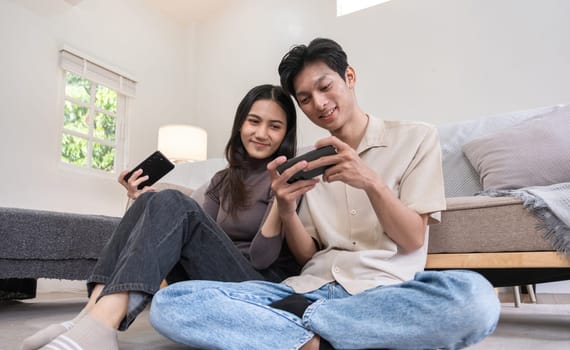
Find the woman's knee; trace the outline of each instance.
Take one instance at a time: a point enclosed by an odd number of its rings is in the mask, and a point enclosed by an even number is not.
[[[177,190],[173,189],[165,189],[155,193],[155,195],[152,200],[162,202],[170,202],[185,203],[186,206],[195,207],[199,207],[199,205],[194,199],[187,195]]]
[[[168,212],[172,214],[184,212],[184,213],[201,210],[200,206],[194,199],[177,190],[171,189],[166,189],[161,191],[153,193],[149,198],[146,205],[148,210],[149,209],[156,212],[162,212],[160,213]]]

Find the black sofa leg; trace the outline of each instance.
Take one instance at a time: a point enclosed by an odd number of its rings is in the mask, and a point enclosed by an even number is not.
[[[37,280],[30,278],[21,279],[15,278],[11,278],[9,279],[0,279],[0,300],[8,300],[29,299],[34,298],[36,295]]]

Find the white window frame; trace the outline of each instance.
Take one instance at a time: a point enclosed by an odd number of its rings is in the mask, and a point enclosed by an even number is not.
[[[64,168],[108,176],[114,176],[123,169],[126,157],[126,134],[129,108],[129,103],[135,95],[136,89],[136,80],[107,65],[94,60],[72,48],[65,46],[60,52],[60,63],[62,82],[61,106],[59,115],[60,127],[58,154],[58,161]],[[106,114],[110,112],[97,108],[93,97],[99,84],[117,92],[117,109],[115,117],[116,127],[115,141],[99,139],[93,135],[95,114],[99,112]],[[88,143],[85,165],[77,165],[68,163],[61,160],[63,134],[68,134],[86,139]],[[64,109],[66,101],[88,108],[89,112],[88,134],[66,129],[63,122]],[[89,103],[76,100],[67,96],[65,92],[67,71],[75,74],[91,82],[91,99]],[[115,148],[115,154],[113,171],[106,171],[92,167],[92,158],[93,142]]]

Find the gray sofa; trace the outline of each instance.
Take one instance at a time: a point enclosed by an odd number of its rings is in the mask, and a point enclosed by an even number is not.
[[[0,247],[0,299],[21,299],[34,297],[37,278],[48,278],[74,280],[84,280],[95,265],[100,252],[121,218],[97,215],[87,215],[12,208],[0,208],[0,236],[2,240]]]
[[[486,164],[480,159],[468,159],[465,154],[465,145],[469,143],[479,145],[480,141],[519,127],[521,134],[530,131],[520,128],[543,118],[558,118],[559,127],[549,127],[547,133],[533,140],[533,135],[524,141],[535,150],[518,150],[529,154],[507,154],[501,163],[518,164],[524,172],[535,172],[542,177],[537,181],[529,174],[530,185],[547,185],[549,181],[570,182],[570,177],[568,153],[563,151],[570,149],[566,140],[570,134],[570,110],[568,106],[559,105],[489,116],[475,120],[439,126],[442,149],[444,177],[448,209],[442,213],[442,222],[430,228],[427,269],[447,269],[462,268],[475,270],[482,273],[496,286],[528,285],[537,283],[570,279],[570,249],[568,244],[570,237],[566,237],[566,242],[553,236],[546,237],[545,225],[539,217],[523,206],[523,200],[512,196],[500,197],[480,195],[484,189],[483,182],[493,180],[501,186],[508,186],[508,181],[519,182],[515,171],[502,173],[500,167],[505,164]],[[559,158],[546,159],[552,166],[561,168],[550,171],[542,160],[533,160],[531,153],[541,150],[541,142],[548,143],[557,136],[562,144],[555,144],[554,156]],[[489,153],[512,152],[516,137],[506,137]],[[491,179],[497,174],[502,175],[505,179]],[[566,225],[565,234],[569,235],[570,231]],[[496,173],[491,174],[489,168]],[[570,207],[565,208],[570,212]]]
[[[551,242],[545,239],[537,227],[539,220],[524,207],[521,200],[510,197],[501,198],[473,195],[483,189],[478,173],[465,157],[462,150],[464,144],[482,135],[504,128],[509,128],[531,118],[547,113],[558,107],[554,106],[487,117],[469,121],[439,126],[442,149],[445,186],[447,199],[447,210],[442,213],[442,223],[431,226],[430,233],[427,269],[445,269],[464,268],[476,270],[482,273],[496,286],[518,285],[570,279],[570,261],[568,257],[555,251]],[[4,240],[0,247],[0,279],[16,282],[22,279],[52,278],[76,280],[84,280],[94,265],[99,253],[121,218],[101,216],[59,213],[44,211],[7,208],[0,208],[0,236]],[[200,201],[207,181],[215,172],[225,166],[224,159],[212,159],[202,162],[180,164],[162,180],[159,186],[165,188],[174,187],[185,191]],[[18,292],[8,291],[5,296],[12,297],[17,296]],[[0,281],[0,292],[3,287]]]

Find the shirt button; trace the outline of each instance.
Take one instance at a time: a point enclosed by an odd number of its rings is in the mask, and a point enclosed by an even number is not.
[[[350,212],[351,215],[356,215],[357,213],[358,212],[354,209],[353,208]]]
[[[340,268],[336,267],[335,266],[334,271],[335,273],[339,273],[340,272]]]

